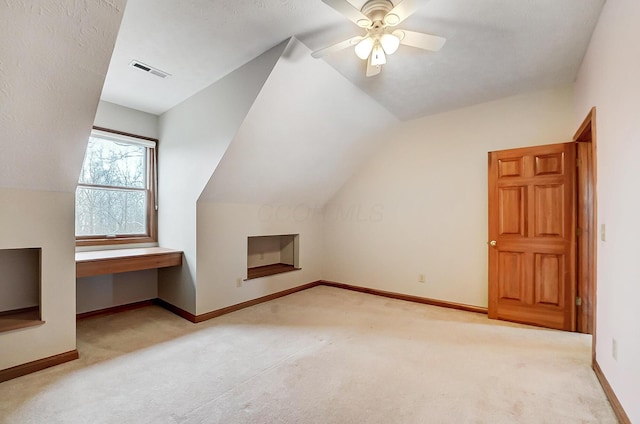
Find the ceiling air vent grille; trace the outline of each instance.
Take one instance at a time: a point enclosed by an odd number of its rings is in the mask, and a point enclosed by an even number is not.
[[[141,62],[135,60],[130,63],[130,66],[162,78],[166,78],[166,77],[171,75],[167,73],[156,68],[154,68]]]

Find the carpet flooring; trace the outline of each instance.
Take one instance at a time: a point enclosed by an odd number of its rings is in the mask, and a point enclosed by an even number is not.
[[[616,418],[590,366],[590,336],[489,320],[483,315],[429,306],[320,286],[194,325],[156,306],[80,321],[76,332],[81,359],[0,384],[0,423],[437,423],[617,423]]]

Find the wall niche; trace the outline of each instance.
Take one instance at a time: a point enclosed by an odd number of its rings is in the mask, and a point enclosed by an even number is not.
[[[299,270],[299,234],[287,234],[285,235],[253,236],[248,237],[247,264],[247,279],[253,279],[281,273]]]
[[[0,249],[0,331],[7,331],[42,324],[41,315],[41,248],[19,248],[17,249]]]

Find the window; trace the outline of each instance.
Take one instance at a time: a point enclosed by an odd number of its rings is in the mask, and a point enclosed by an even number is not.
[[[76,211],[75,224],[77,245],[92,245],[156,241],[156,174],[155,169],[156,157],[155,152],[156,140],[94,127],[89,139],[76,193]]]

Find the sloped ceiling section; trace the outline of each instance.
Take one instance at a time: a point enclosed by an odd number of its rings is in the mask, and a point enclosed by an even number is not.
[[[183,202],[195,203],[207,184],[229,145],[233,140],[264,85],[287,45],[287,41],[283,41],[165,113],[160,118],[160,130],[161,148],[159,148],[159,178],[163,181],[160,185],[160,204],[165,199],[170,199],[178,205]]]
[[[85,149],[125,6],[126,0],[94,1],[65,1],[49,0],[29,1],[5,0],[0,6],[0,162],[0,187],[70,192],[75,189]]]
[[[321,208],[327,201],[355,171],[358,166],[385,140],[379,133],[397,123],[397,119],[324,62],[312,59],[308,48],[293,37],[284,53],[278,62],[202,194],[200,200],[227,203],[302,205]]]

